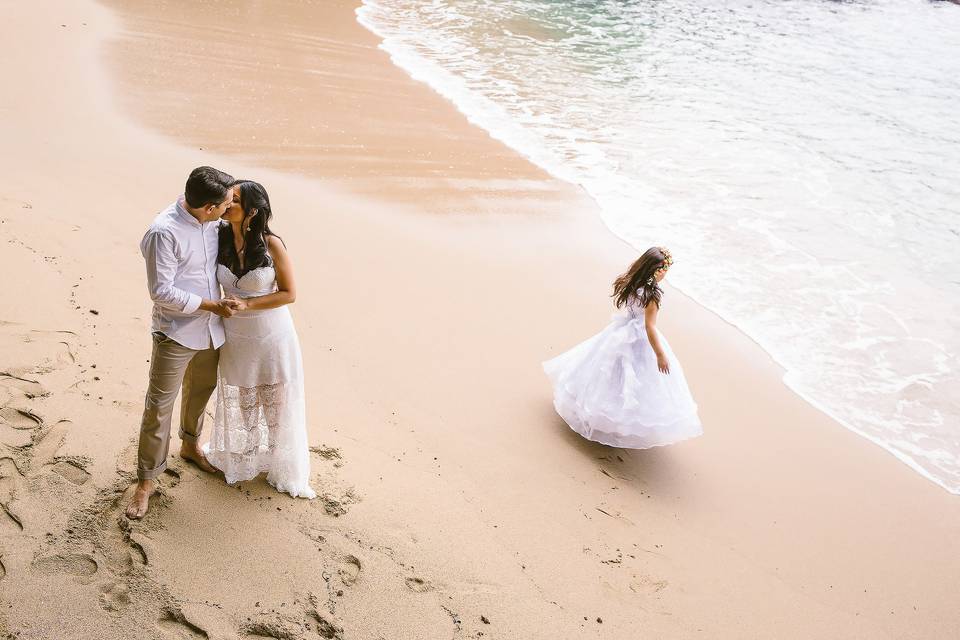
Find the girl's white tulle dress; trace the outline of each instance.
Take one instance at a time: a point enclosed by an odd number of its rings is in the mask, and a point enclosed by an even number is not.
[[[660,343],[669,361],[670,373],[665,375],[658,370],[656,357],[646,333],[643,307],[631,300],[624,313],[616,316],[604,330],[559,356],[544,363],[544,369],[554,386],[554,405],[557,412],[572,429],[587,439],[615,447],[641,449],[671,444],[702,434],[702,426],[682,369],[665,338],[658,332]]]
[[[289,309],[284,306],[272,309],[242,311],[224,321],[226,340],[220,351],[215,417],[211,438],[204,451],[211,464],[221,470],[230,484],[251,479],[263,472],[267,473],[266,480],[278,490],[296,497],[314,498],[316,494],[310,485],[310,463],[306,427],[302,360],[298,339]],[[272,265],[251,270],[238,279],[225,265],[219,264],[218,279],[226,295],[245,298],[266,295],[276,291],[276,274]]]

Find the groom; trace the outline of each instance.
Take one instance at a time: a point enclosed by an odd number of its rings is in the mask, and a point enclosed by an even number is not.
[[[215,472],[198,446],[206,404],[216,385],[219,348],[225,340],[221,317],[231,317],[236,311],[230,302],[222,301],[216,274],[218,249],[218,220],[232,202],[234,178],[222,171],[205,166],[194,169],[187,179],[183,195],[156,217],[141,241],[141,252],[145,258],[148,288],[153,302],[152,323],[153,344],[148,383],[139,437],[137,483],[125,515],[137,520],[146,514],[150,497],[154,491],[156,478],[166,469],[169,446],[173,404],[182,384],[179,432],[181,443],[180,456],[208,472]]]

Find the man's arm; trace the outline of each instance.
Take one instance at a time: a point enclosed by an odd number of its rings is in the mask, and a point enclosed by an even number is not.
[[[199,310],[211,312],[224,316],[232,315],[225,304],[204,299],[200,296],[183,290],[174,285],[178,261],[175,254],[172,239],[159,231],[149,231],[142,244],[142,251],[145,259],[148,288],[152,301],[159,306],[186,314],[191,314]]]

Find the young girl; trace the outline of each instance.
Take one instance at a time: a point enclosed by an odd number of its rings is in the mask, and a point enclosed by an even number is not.
[[[702,427],[682,370],[666,340],[655,327],[663,293],[659,286],[673,262],[670,253],[663,247],[651,247],[615,282],[613,295],[617,308],[625,308],[626,313],[619,315],[600,333],[544,364],[544,368],[554,387],[554,407],[572,429],[587,439],[617,447],[641,449],[670,444],[702,434]]]

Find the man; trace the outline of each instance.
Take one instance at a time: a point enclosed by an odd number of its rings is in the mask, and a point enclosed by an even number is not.
[[[218,220],[232,202],[232,176],[211,167],[200,167],[193,170],[186,182],[184,194],[157,216],[142,239],[140,247],[146,263],[148,289],[153,302],[152,323],[153,349],[138,448],[138,481],[126,511],[128,518],[139,519],[146,514],[156,479],[166,468],[173,406],[178,390],[182,387],[179,435],[181,440],[180,456],[207,472],[215,472],[198,446],[206,404],[217,383],[218,350],[225,340],[221,317],[230,317],[235,311],[233,304],[222,300],[216,274],[218,247]]]

